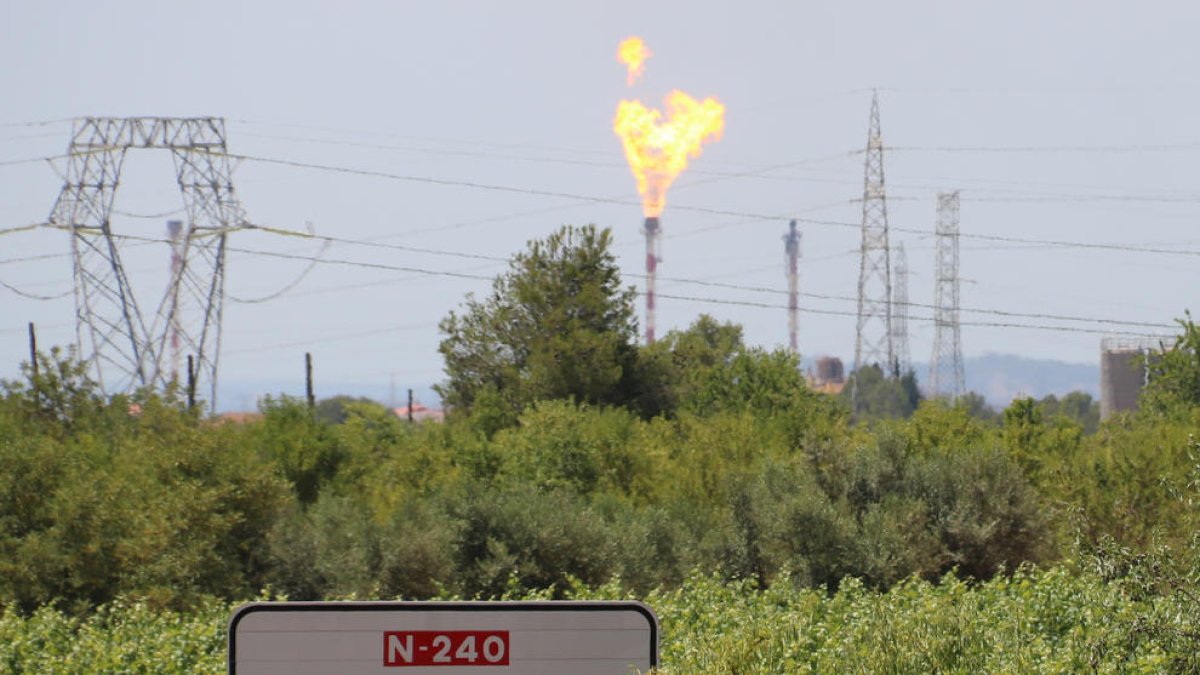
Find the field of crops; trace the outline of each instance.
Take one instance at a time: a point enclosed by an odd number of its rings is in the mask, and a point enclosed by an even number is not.
[[[1200,672],[1200,605],[1187,593],[1146,593],[1135,576],[1113,580],[1059,566],[1039,571],[1023,571],[974,586],[949,576],[938,584],[916,581],[902,583],[883,593],[870,591],[850,579],[833,595],[780,583],[760,592],[749,583],[725,583],[698,575],[674,590],[651,593],[641,598],[655,609],[663,625],[661,653],[665,673],[997,672],[1012,673],[1138,672]],[[118,602],[82,621],[45,608],[25,619],[10,611],[0,619],[0,671],[20,673],[219,673],[225,670],[225,625],[232,607],[217,602],[186,614],[153,611],[143,605]],[[626,597],[615,584],[593,589],[574,588],[571,597],[593,599]]]

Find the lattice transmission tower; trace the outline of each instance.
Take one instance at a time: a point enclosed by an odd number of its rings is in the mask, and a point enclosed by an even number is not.
[[[959,306],[959,192],[937,194],[935,297],[935,330],[929,382],[930,394],[935,397],[946,397],[953,401],[965,392],[965,381],[960,339]]]
[[[77,339],[80,358],[88,363],[103,392],[118,393],[141,387],[160,387],[179,380],[178,357],[180,348],[195,356],[196,389],[209,388],[209,405],[215,409],[225,284],[226,236],[247,223],[232,183],[223,118],[131,118],[84,118],[75,123],[69,149],[65,182],[50,215],[50,224],[70,231],[74,273]],[[168,287],[151,315],[135,294],[121,257],[128,238],[112,231],[111,215],[124,161],[130,149],[170,150],[186,218],[170,241],[173,257]]]
[[[883,163],[883,146],[877,93],[872,96],[865,164],[858,301],[854,364],[855,371],[867,365],[876,365],[886,373],[894,372],[896,362],[892,337],[891,276],[888,226]]]
[[[905,250],[902,243],[897,243],[895,250],[894,279],[892,287],[893,294],[892,305],[892,341],[895,359],[891,373],[895,377],[899,377],[911,369],[911,363],[907,322],[909,310],[908,285],[909,270]]]
[[[789,233],[784,236],[785,248],[785,271],[788,282],[788,317],[789,349],[792,354],[798,354],[799,308],[798,310],[799,277],[798,262],[800,255],[801,234],[797,229],[797,224],[795,220],[791,220],[789,224]]]

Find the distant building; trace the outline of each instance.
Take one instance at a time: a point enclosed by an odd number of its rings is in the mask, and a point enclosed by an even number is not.
[[[1102,420],[1110,417],[1114,412],[1137,410],[1139,397],[1150,376],[1144,360],[1157,346],[1160,340],[1154,338],[1119,338],[1109,337],[1103,339],[1101,345],[1101,365],[1100,412]]]
[[[846,385],[843,361],[836,357],[824,356],[817,359],[814,366],[809,372],[806,377],[809,387],[816,391],[832,395],[840,394]]]
[[[414,422],[423,421],[444,422],[445,414],[443,410],[429,408],[419,403],[412,404],[412,419]],[[393,413],[398,417],[403,420],[409,419],[409,408],[406,406],[393,409]]]

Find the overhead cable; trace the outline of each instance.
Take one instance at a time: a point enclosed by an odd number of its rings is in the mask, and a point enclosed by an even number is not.
[[[386,179],[456,187],[465,187],[493,191],[562,198],[586,202],[640,207],[640,203],[627,199],[592,196],[566,192],[534,189],[414,175],[305,162],[294,160],[230,154],[231,158],[264,163]],[[1048,246],[1196,257],[1200,257],[1200,250],[1184,249],[1169,249],[1112,243],[1068,241],[967,233],[960,233],[960,238],[1002,242],[1034,244]],[[782,213],[769,214],[673,204],[671,208],[675,210],[754,219],[761,221],[785,221],[791,219],[808,224],[831,227],[860,229],[860,223],[809,218]],[[932,231],[892,226],[891,231],[920,235],[931,235]]]

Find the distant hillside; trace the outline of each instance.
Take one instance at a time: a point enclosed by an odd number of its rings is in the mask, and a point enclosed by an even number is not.
[[[1099,365],[1074,363],[1043,359],[1033,359],[1004,354],[989,354],[978,357],[967,358],[964,363],[965,382],[967,389],[982,394],[993,407],[1002,408],[1007,406],[1015,396],[1024,395],[1040,398],[1050,394],[1061,396],[1072,391],[1083,391],[1099,399]],[[918,381],[923,389],[927,382],[929,373],[929,363],[915,363],[914,367]],[[813,361],[807,358],[802,360],[802,367],[811,369]],[[845,363],[848,370],[851,364]]]
[[[965,359],[964,368],[967,389],[982,394],[993,407],[1004,408],[1018,393],[1040,398],[1050,394],[1058,396],[1074,391],[1083,391],[1099,399],[1099,364],[1084,364],[1027,358],[1000,353]],[[277,395],[282,392],[297,397],[305,396],[303,381],[242,380],[222,379],[221,411],[254,410],[259,397],[265,394]],[[316,394],[319,399],[337,395],[363,396],[387,404],[391,395],[388,384],[370,385],[318,381]],[[430,385],[414,388],[414,395],[417,401],[430,406],[440,406],[440,399]],[[915,363],[914,367],[919,383],[924,386],[928,377],[928,363]],[[407,393],[405,385],[397,384],[397,405],[405,405]],[[802,359],[802,368],[812,368],[812,360]]]
[[[1061,396],[1072,391],[1083,391],[1099,399],[1099,365],[1062,362],[1054,360],[1033,359],[1004,354],[990,354],[982,356],[964,359],[965,384],[968,390],[982,394],[993,407],[1005,407],[1015,396],[1024,395],[1040,398],[1050,394]],[[917,364],[915,369],[919,381],[923,386],[928,378],[928,364]]]

